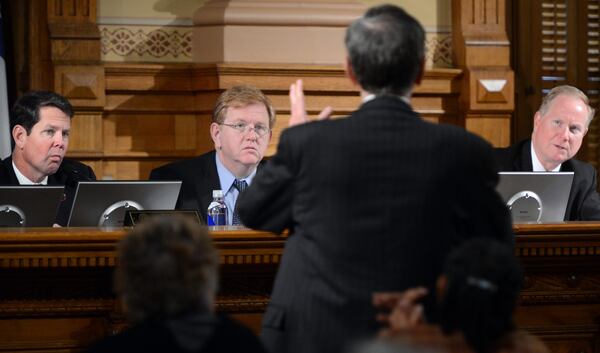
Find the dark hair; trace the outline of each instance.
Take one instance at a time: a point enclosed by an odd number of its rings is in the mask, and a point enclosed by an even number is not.
[[[136,323],[150,318],[160,320],[173,317],[186,312],[209,312],[217,289],[218,273],[218,258],[206,228],[180,217],[151,217],[140,224],[119,243],[118,250],[119,263],[115,275],[115,287],[123,302],[126,315],[131,322]]]
[[[345,42],[352,69],[361,87],[370,93],[378,95],[406,95],[419,75],[425,52],[425,33],[419,22],[401,8],[389,4],[370,8],[363,17],[359,18],[350,25],[346,32]]]
[[[40,118],[39,113],[41,108],[46,107],[53,107],[57,108],[67,115],[69,118],[73,118],[73,110],[71,105],[66,98],[56,93],[47,91],[31,91],[18,98],[12,108],[10,116],[10,125],[11,131],[17,125],[24,127],[29,135],[34,125],[39,122]]]
[[[493,351],[497,342],[515,329],[513,314],[517,301],[522,279],[522,274],[520,266],[511,247],[499,242],[485,238],[477,238],[464,244],[451,253],[445,263],[444,271],[447,281],[446,291],[441,303],[441,322],[444,332],[449,333],[456,331],[462,332],[468,344],[478,353],[488,353]]]

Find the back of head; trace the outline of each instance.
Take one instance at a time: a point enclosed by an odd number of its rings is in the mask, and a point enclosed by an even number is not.
[[[502,243],[484,238],[478,238],[469,241],[452,252],[447,259],[444,269],[444,274],[446,278],[446,289],[441,304],[441,321],[442,327],[446,333],[458,331],[463,334],[468,344],[478,353],[489,353],[495,350],[495,345],[506,335],[512,332],[515,328],[513,317],[521,284],[522,274],[519,263],[510,247]]]
[[[369,9],[364,16],[353,22],[347,29],[345,42],[351,67],[357,80],[362,88],[367,92],[378,95],[396,95],[403,96],[409,93],[413,85],[421,73],[425,52],[425,38],[424,31],[419,22],[399,7],[392,5],[381,5]]]
[[[166,319],[185,313],[211,312],[218,281],[218,258],[206,228],[180,217],[153,217],[138,226],[120,242],[118,250],[119,262],[115,277],[115,285],[123,303],[126,315],[134,323],[149,319]]]
[[[32,128],[40,119],[39,112],[42,107],[54,107],[60,110],[70,118],[73,118],[73,108],[66,98],[56,93],[48,91],[31,91],[18,98],[12,108],[10,116],[10,124],[11,132],[15,125],[19,125],[25,128],[28,134],[30,133]]]
[[[237,108],[244,107],[251,104],[263,104],[268,112],[269,118],[269,128],[273,127],[275,123],[275,111],[270,100],[258,88],[247,85],[238,85],[230,88],[223,92],[218,98],[213,111],[212,118],[212,122],[220,124],[224,122],[226,115],[227,108],[233,107]]]

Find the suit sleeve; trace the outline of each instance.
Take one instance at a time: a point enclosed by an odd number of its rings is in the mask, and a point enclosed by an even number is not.
[[[85,165],[87,169],[88,177],[89,179],[94,181],[98,179],[97,178],[93,170],[90,166]]]
[[[582,204],[580,210],[579,219],[586,221],[600,221],[600,196],[597,191],[597,173],[594,168],[590,167],[591,171],[590,183],[584,195]]]
[[[514,234],[512,228],[512,222],[509,211],[496,190],[499,179],[498,174],[498,165],[495,159],[491,148],[486,141],[477,141],[471,146],[469,167],[466,168],[467,172],[462,180],[467,183],[462,190],[469,190],[461,199],[460,205],[457,209],[457,219],[462,223],[460,227],[465,229],[463,233],[470,237],[477,237],[481,236],[493,238],[502,242],[514,245]]]
[[[280,139],[277,152],[258,172],[249,188],[239,197],[236,207],[243,224],[251,228],[280,233],[285,229],[292,226],[292,212],[293,192],[294,164],[291,155],[291,149],[287,132],[285,130]]]

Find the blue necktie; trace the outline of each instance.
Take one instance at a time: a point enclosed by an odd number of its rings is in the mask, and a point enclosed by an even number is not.
[[[247,181],[235,179],[233,183],[233,185],[239,192],[238,198],[246,189],[248,186]],[[237,212],[237,207],[235,207],[234,208],[233,218],[232,221],[232,225],[242,225],[242,223]],[[236,201],[236,206],[237,206],[237,199]]]

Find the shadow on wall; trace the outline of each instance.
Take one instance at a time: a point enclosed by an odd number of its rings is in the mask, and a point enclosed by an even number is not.
[[[125,79],[119,81],[118,87],[107,87],[107,95],[114,104],[109,106],[105,116],[104,149],[118,156],[132,156],[128,159],[123,157],[113,158],[105,163],[103,177],[115,179],[146,179],[153,168],[180,158],[189,158],[212,148],[212,141],[208,132],[209,111],[200,104],[192,87],[191,69],[189,65],[192,61],[192,18],[194,11],[202,6],[207,0],[159,0],[152,2],[137,2],[151,7],[154,12],[174,15],[167,21],[154,18],[134,18],[132,10],[127,17],[133,17],[134,21],[125,18],[123,25],[111,25],[102,27],[103,52],[112,63],[107,68],[107,79],[111,74],[111,66]],[[134,63],[157,64],[144,66],[144,70],[150,69],[151,73],[142,73]],[[217,93],[208,93],[214,95],[201,100],[214,102]],[[115,61],[128,63],[120,67]],[[162,63],[170,65],[161,67]],[[172,65],[179,62],[183,65]]]

